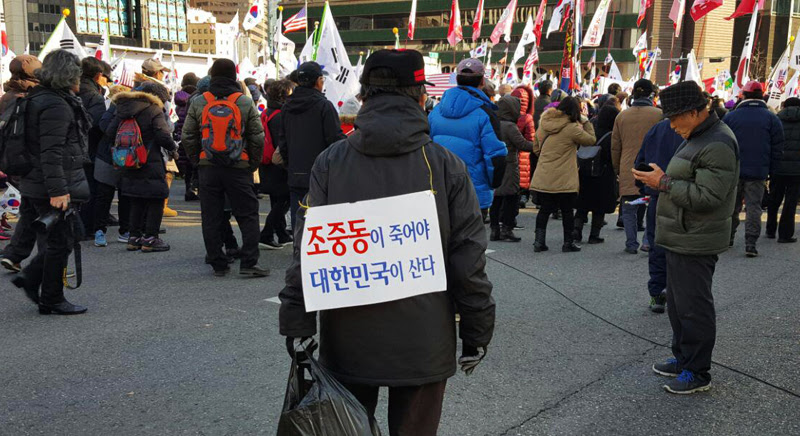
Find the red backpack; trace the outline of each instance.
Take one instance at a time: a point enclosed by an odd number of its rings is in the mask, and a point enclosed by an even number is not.
[[[143,141],[140,128],[135,118],[128,118],[121,121],[118,127],[114,144],[111,148],[111,154],[112,162],[115,168],[133,169],[137,169],[144,165],[147,161],[148,151]]]
[[[268,165],[272,163],[272,159],[276,149],[269,129],[268,124],[275,116],[281,112],[280,110],[277,110],[268,115],[266,110],[261,115],[261,120],[265,135],[264,149],[261,164]]]
[[[206,159],[217,165],[224,166],[232,166],[241,161],[248,161],[249,157],[244,149],[242,114],[235,102],[243,93],[234,93],[224,99],[217,99],[209,92],[202,94],[208,103],[203,110],[201,122],[202,143],[201,159]]]

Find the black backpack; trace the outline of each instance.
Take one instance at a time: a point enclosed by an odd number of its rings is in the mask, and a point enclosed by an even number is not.
[[[6,109],[0,116],[0,170],[11,176],[25,176],[33,169],[32,158],[26,143],[25,115],[28,100],[23,97],[18,97],[9,103],[9,105]]]
[[[603,169],[603,164],[602,147],[599,145],[613,132],[608,132],[596,142],[595,146],[581,146],[578,150],[578,163],[580,171],[592,177],[598,177],[602,175]]]

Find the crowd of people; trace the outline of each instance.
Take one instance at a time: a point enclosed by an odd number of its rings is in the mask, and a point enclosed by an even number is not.
[[[117,239],[130,251],[161,252],[171,249],[163,237],[162,218],[179,214],[168,206],[171,183],[177,173],[185,179],[185,201],[199,201],[207,263],[218,278],[226,276],[237,259],[241,276],[268,277],[270,270],[259,265],[260,250],[280,250],[303,232],[303,208],[386,197],[430,189],[435,193],[448,274],[448,291],[377,305],[327,311],[321,316],[322,362],[374,414],[378,386],[390,386],[391,434],[436,434],[446,380],[456,371],[453,319],[459,313],[462,355],[458,362],[471,370],[485,354],[494,327],[494,302],[484,269],[487,241],[520,242],[518,212],[531,201],[538,208],[532,252],[546,253],[548,220],[562,220],[562,253],[580,252],[582,240],[600,245],[607,216],[620,209],[617,225],[625,230],[625,253],[649,252],[649,308],[656,313],[668,312],[673,330],[673,359],[653,366],[653,371],[676,379],[666,385],[669,392],[689,393],[708,389],[710,362],[715,336],[712,278],[718,255],[733,245],[742,206],[746,206],[745,253],[753,258],[761,231],[762,204],[768,207],[766,236],[782,243],[796,242],[794,221],[800,186],[800,99],[788,98],[777,116],[765,105],[762,85],[754,81],[744,86],[739,103],[729,112],[715,104],[694,82],[680,82],[661,91],[649,79],[636,81],[629,96],[616,85],[592,101],[567,94],[545,79],[536,90],[527,85],[493,88],[479,59],[463,59],[456,68],[457,87],[447,90],[435,106],[427,95],[423,58],[415,51],[381,50],[365,63],[360,96],[338,110],[324,95],[326,75],[316,62],[302,63],[287,79],[239,82],[233,61],[217,59],[203,78],[187,73],[174,96],[163,81],[170,70],[155,59],[146,59],[132,89],[112,84],[110,65],[93,58],[79,59],[69,51],[55,50],[42,61],[26,54],[13,60],[0,112],[21,108],[28,171],[7,175],[23,196],[20,217],[0,261],[43,314],[81,314],[88,309],[65,300],[63,278],[73,241],[86,234],[96,247],[107,247],[110,227],[119,226]],[[281,297],[280,327],[291,355],[299,341],[317,334],[316,314],[304,309],[299,253],[296,249]],[[415,343],[372,335],[374,331],[392,332],[402,325],[417,331]],[[262,229],[259,218],[259,194],[269,195],[270,210]],[[62,217],[38,233],[35,223],[56,212]],[[242,234],[239,245],[229,218],[234,217]],[[118,220],[110,214],[114,197],[118,197]],[[259,113],[255,102],[266,99],[266,109]],[[37,255],[23,266],[38,241]],[[371,358],[353,360],[367,349]]]

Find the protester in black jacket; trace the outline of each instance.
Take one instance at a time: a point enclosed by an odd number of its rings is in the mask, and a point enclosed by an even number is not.
[[[147,161],[142,167],[135,169],[129,168],[121,169],[122,173],[120,188],[122,195],[131,198],[130,235],[127,245],[128,251],[158,252],[170,250],[170,246],[158,237],[163,215],[163,202],[169,195],[169,189],[165,177],[166,169],[161,149],[173,155],[177,154],[177,148],[163,112],[164,103],[169,100],[169,93],[166,88],[154,82],[143,82],[136,91],[126,92],[116,95],[113,100],[116,107],[115,117],[106,130],[106,139],[113,141],[122,122],[133,117],[142,133],[142,140],[148,151]]]
[[[767,238],[775,238],[777,233],[778,243],[793,243],[797,241],[795,235],[795,219],[798,200],[800,193],[800,98],[789,98],[783,103],[784,109],[777,114],[783,126],[785,140],[783,144],[783,155],[774,163],[770,181],[770,198],[766,228]],[[778,212],[782,202],[783,208],[780,219],[780,225],[778,225]]]
[[[101,222],[95,223],[95,216],[96,182],[93,175],[94,171],[94,162],[98,145],[104,133],[99,127],[100,119],[106,111],[106,107],[104,95],[105,91],[104,87],[110,82],[111,68],[108,64],[93,57],[86,57],[81,62],[82,75],[80,81],[80,89],[77,94],[91,119],[92,125],[89,131],[88,144],[89,161],[85,168],[91,194],[90,201],[81,207],[81,217],[86,235],[95,235],[95,246],[106,246],[105,230],[108,219],[107,214],[100,219]]]
[[[66,50],[57,50],[48,54],[36,75],[40,82],[29,94],[25,118],[26,138],[32,157],[33,169],[22,179],[21,194],[26,200],[32,202],[39,217],[70,210],[73,204],[85,203],[89,198],[89,190],[83,167],[87,159],[87,136],[91,121],[74,93],[78,91],[81,71],[79,58]],[[78,314],[86,312],[86,307],[73,305],[64,298],[62,279],[75,234],[72,220],[67,220],[63,215],[44,235],[45,246],[40,246],[36,256],[13,281],[15,285],[24,289],[28,297],[39,305],[40,314]]]
[[[333,143],[344,138],[337,112],[333,105],[322,93],[325,79],[320,66],[314,62],[307,62],[300,65],[297,74],[300,85],[296,88],[283,107],[282,118],[282,125],[284,141],[281,145],[280,152],[288,169],[288,183],[290,190],[291,219],[293,229],[299,203],[305,196],[309,188],[309,178],[312,166],[320,153]]]
[[[285,215],[290,210],[289,199],[288,174],[284,166],[268,163],[259,166],[261,182],[260,186],[261,192],[269,195],[270,201],[270,211],[266,219],[260,238],[259,247],[265,249],[280,249],[293,242],[293,238],[286,232],[286,222]],[[282,120],[282,106],[295,87],[293,83],[287,80],[281,80],[272,84],[268,90],[267,110],[262,113],[261,120],[265,131],[265,135],[269,135],[276,150],[283,141],[281,126]]]
[[[364,104],[356,121],[357,130],[346,140],[338,142],[322,152],[312,170],[307,200],[310,208],[382,198],[430,190],[434,190],[448,283],[448,290],[382,303],[320,312],[320,363],[347,387],[372,415],[376,410],[379,386],[389,386],[389,430],[391,435],[436,435],[446,382],[456,371],[456,338],[455,311],[460,313],[459,333],[463,344],[462,368],[469,373],[481,359],[480,348],[485,348],[492,338],[495,316],[495,304],[491,294],[492,286],[485,273],[487,239],[476,194],[464,163],[461,159],[431,140],[425,111],[424,77],[413,73],[423,69],[422,55],[415,51],[380,50],[367,59],[361,81]],[[293,262],[286,274],[286,287],[281,291],[280,332],[291,346],[293,339],[312,336],[317,333],[316,312],[305,311],[299,252],[296,248]],[[303,235],[305,214],[299,212],[295,237]],[[393,81],[410,84],[402,87],[384,85]],[[381,81],[381,87],[369,85],[374,81]]]

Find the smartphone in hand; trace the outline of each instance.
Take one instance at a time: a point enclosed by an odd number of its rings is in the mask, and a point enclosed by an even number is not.
[[[654,170],[651,166],[647,164],[641,163],[642,164],[637,165],[635,169],[638,171],[643,172],[651,172]]]

